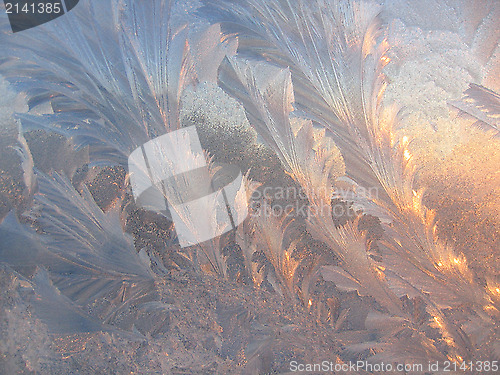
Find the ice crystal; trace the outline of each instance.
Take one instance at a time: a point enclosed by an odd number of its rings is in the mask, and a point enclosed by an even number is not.
[[[8,162],[10,179],[2,177],[0,239],[1,372],[79,373],[287,373],[293,360],[309,364],[327,359],[339,364],[363,359],[370,363],[427,363],[431,361],[498,360],[500,289],[497,266],[499,217],[498,168],[498,11],[496,2],[448,1],[288,0],[206,0],[195,14],[187,2],[108,0],[99,2],[84,1],[63,17],[33,30],[12,34],[2,20],[0,71],[21,94],[18,98],[1,80],[0,124]],[[223,197],[237,228],[221,221],[215,195],[201,206],[172,205],[167,212],[150,212],[132,198],[135,175],[127,172],[125,158],[142,145],[179,128],[197,130],[203,150],[157,150],[157,158],[166,161],[175,152],[181,167],[207,166],[191,186],[182,174],[165,183],[159,198],[173,203],[200,191],[208,180],[216,182],[229,162],[241,170],[241,183]],[[196,241],[181,248],[181,230]],[[159,172],[170,172],[173,166],[165,161]],[[207,240],[207,232],[224,234]]]

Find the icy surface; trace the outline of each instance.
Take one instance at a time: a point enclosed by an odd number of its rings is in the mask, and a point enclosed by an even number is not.
[[[450,102],[462,100],[471,83],[494,90],[488,95],[477,95],[474,110],[496,115],[499,87],[498,2],[486,0],[440,0],[318,1],[252,0],[177,1],[170,10],[170,1],[108,0],[94,4],[83,0],[76,9],[58,21],[10,40],[8,32],[0,34],[7,47],[0,69],[13,86],[0,76],[0,168],[0,373],[83,374],[132,373],[185,374],[261,374],[290,372],[290,360],[304,363],[357,361],[408,363],[499,359],[500,261],[500,143],[492,129],[450,107]],[[134,202],[122,160],[132,149],[166,131],[195,124],[213,174],[219,162],[236,164],[244,173],[247,195],[232,196],[235,206],[251,203],[251,216],[235,232],[188,248],[180,248],[171,222],[161,215],[139,209]],[[26,129],[43,129],[46,133],[19,134],[15,113],[27,111],[26,99],[31,112],[19,116]],[[289,204],[296,210],[289,214],[272,211]],[[10,53],[21,60],[12,64]]]

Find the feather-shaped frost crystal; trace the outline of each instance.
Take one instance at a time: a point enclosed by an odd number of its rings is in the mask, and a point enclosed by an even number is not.
[[[36,29],[12,34],[5,18],[0,21],[0,72],[11,85],[0,103],[0,167],[7,173],[0,175],[0,312],[0,373],[294,373],[293,365],[329,360],[333,366],[350,363],[422,365],[425,372],[429,363],[485,363],[500,359],[498,320],[500,316],[498,169],[499,5],[498,1],[322,0],[201,0],[201,4],[177,0],[81,0],[72,11]],[[233,163],[240,173],[230,189],[206,188],[213,183],[228,186],[223,163]],[[182,146],[192,145],[191,132],[200,136],[195,147],[160,147],[162,138],[176,133]],[[64,156],[48,141],[57,136],[64,146]],[[196,170],[191,176],[180,174],[175,168]],[[144,194],[152,186],[157,190],[148,200]],[[359,373],[377,373],[365,367]]]

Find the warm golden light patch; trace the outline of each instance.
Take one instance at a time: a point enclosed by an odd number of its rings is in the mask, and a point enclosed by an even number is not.
[[[404,150],[404,157],[407,162],[411,157],[411,153],[408,150]]]
[[[435,316],[434,318],[433,316],[433,319],[436,324],[439,328],[442,328],[443,326],[441,320],[440,321],[439,317]]]

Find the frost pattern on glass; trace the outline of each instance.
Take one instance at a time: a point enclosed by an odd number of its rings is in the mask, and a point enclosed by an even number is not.
[[[10,84],[0,80],[0,171],[0,373],[287,373],[293,360],[302,363],[365,361],[370,364],[500,360],[498,319],[500,315],[499,243],[500,223],[499,83],[499,3],[493,0],[477,1],[259,0],[205,0],[195,5],[188,1],[83,0],[70,13],[35,30],[11,34],[5,19],[0,26],[0,72]],[[229,162],[241,172],[230,185],[222,171]],[[223,198],[207,188],[209,180],[228,187]],[[190,188],[186,175],[195,167],[204,169]],[[146,197],[151,185],[167,179],[172,183]],[[168,148],[161,142],[178,136]],[[55,147],[52,155],[39,149]],[[150,163],[163,167],[147,171]]]

